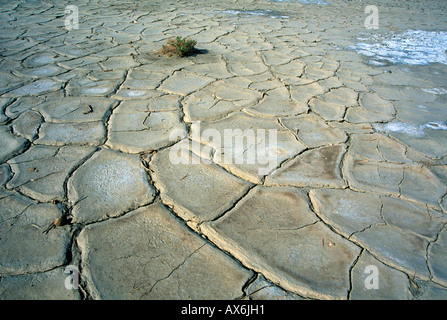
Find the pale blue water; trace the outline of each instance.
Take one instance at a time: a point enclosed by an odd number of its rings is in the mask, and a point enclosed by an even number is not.
[[[368,42],[360,42],[350,48],[356,50],[359,54],[370,57],[370,63],[376,65],[383,65],[388,63],[397,64],[420,65],[426,65],[430,63],[438,63],[447,64],[447,32],[441,31],[432,31],[410,30],[404,33],[389,35],[386,36],[374,35],[367,39],[360,39]]]
[[[232,15],[243,15],[262,16],[266,16],[272,18],[290,18],[287,16],[280,12],[271,10],[223,10],[218,12],[227,14]]]
[[[310,4],[324,4],[322,5],[330,4],[326,2],[321,0],[271,0],[269,1],[278,2],[298,2]]]

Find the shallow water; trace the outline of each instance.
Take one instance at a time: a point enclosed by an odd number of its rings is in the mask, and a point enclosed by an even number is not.
[[[441,31],[410,30],[400,34],[395,34],[386,36],[374,35],[368,39],[360,38],[369,42],[360,42],[351,48],[360,54],[371,58],[369,62],[374,65],[385,65],[389,63],[396,64],[421,65],[426,65],[430,63],[438,63],[447,64],[447,32]]]
[[[235,10],[232,9],[228,10],[219,11],[217,12],[233,15],[243,15],[262,16],[266,16],[272,18],[289,18],[288,16],[278,11],[268,10]]]
[[[443,121],[437,122],[429,122],[422,125],[415,125],[403,122],[392,122],[384,124],[375,124],[374,127],[377,131],[381,132],[390,133],[394,133],[396,132],[403,133],[409,136],[416,137],[423,137],[425,134],[424,129],[441,130],[447,131],[447,122]]]
[[[326,2],[321,0],[271,0],[269,1],[278,2],[299,2],[309,4],[321,4],[325,5],[330,4]]]

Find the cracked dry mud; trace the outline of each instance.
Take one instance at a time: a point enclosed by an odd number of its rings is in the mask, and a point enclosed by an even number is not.
[[[439,63],[422,66],[398,65],[375,66],[350,48],[358,38],[376,33],[403,32],[409,29],[445,29],[445,2],[376,1],[380,11],[380,30],[364,29],[364,4],[359,1],[334,0],[327,4],[292,1],[76,1],[79,12],[79,29],[65,29],[65,1],[1,1],[0,8],[0,299],[447,299],[447,132],[445,128],[447,66]],[[202,134],[211,128],[223,135],[224,129],[276,129],[278,165],[261,175],[256,164],[220,162],[224,149],[218,142],[192,134],[195,128]],[[189,36],[198,41],[196,54],[183,58],[159,56],[156,52],[170,36]],[[72,265],[80,271],[79,290],[65,289],[66,267]],[[171,163],[169,153],[182,144],[191,148],[181,156],[191,163]],[[370,265],[378,271],[379,289],[368,289],[365,284]],[[61,215],[69,218],[65,224],[44,232]],[[185,133],[174,138],[169,135],[175,130]]]

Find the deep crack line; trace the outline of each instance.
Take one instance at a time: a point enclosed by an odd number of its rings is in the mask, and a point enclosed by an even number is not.
[[[353,270],[357,264],[363,254],[363,253],[365,250],[365,249],[361,247],[361,251],[360,252],[350,267],[348,272],[349,276],[349,285],[347,293],[347,300],[351,300],[351,295],[353,288]]]
[[[430,268],[429,257],[429,252],[431,247],[435,244],[436,244],[439,239],[441,233],[445,230],[447,223],[447,222],[445,223],[444,223],[442,229],[441,227],[439,231],[436,235],[436,238],[431,241],[428,241],[428,243],[425,250],[425,259],[428,272],[429,272],[430,280],[436,283],[437,282],[433,281],[433,274],[431,266]]]

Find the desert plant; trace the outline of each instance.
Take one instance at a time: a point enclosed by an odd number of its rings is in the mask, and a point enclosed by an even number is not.
[[[190,39],[177,36],[176,38],[172,38],[168,39],[167,44],[162,46],[161,53],[171,56],[174,54],[178,55],[180,57],[187,56],[191,54],[195,51],[195,46],[197,43],[197,41]]]

